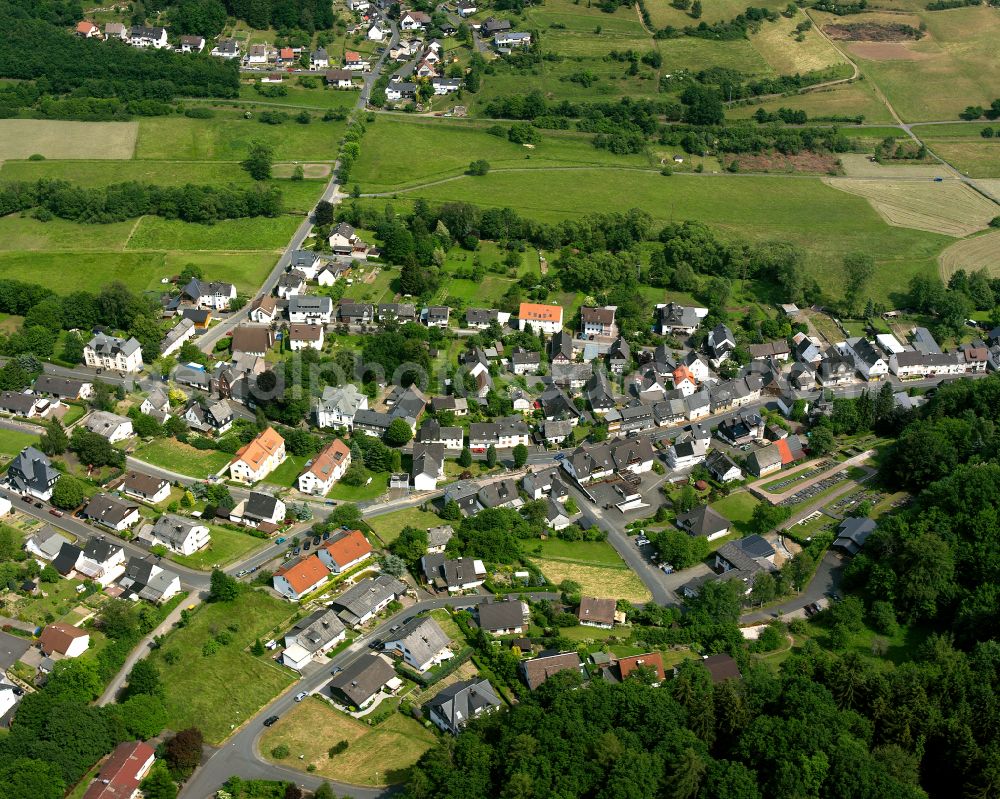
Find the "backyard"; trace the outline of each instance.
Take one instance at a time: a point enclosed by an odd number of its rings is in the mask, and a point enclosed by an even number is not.
[[[248,534],[213,525],[210,525],[211,540],[208,546],[189,556],[185,556],[169,553],[169,558],[187,567],[205,570],[225,566],[248,557],[254,551],[268,545],[267,540],[255,537]]]

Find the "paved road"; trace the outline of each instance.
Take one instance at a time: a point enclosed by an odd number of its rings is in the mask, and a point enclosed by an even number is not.
[[[804,592],[777,605],[764,610],[753,611],[743,614],[739,620],[742,625],[767,621],[780,615],[789,613],[821,599],[825,596],[838,590],[846,562],[845,556],[837,552],[827,551],[820,563],[812,580]]]
[[[436,608],[477,604],[487,598],[483,596],[460,596],[456,597],[441,597],[420,602],[395,614],[355,641],[350,647],[333,658],[323,668],[296,682],[243,725],[187,782],[179,795],[185,799],[206,799],[233,773],[245,778],[286,779],[293,780],[311,791],[327,780],[306,773],[267,764],[260,759],[257,743],[264,730],[261,720],[272,715],[282,716],[294,707],[294,695],[302,691],[313,693],[320,692],[330,679],[330,672],[333,666],[346,667],[368,651],[366,643],[374,637],[384,637],[390,627],[420,612]],[[335,793],[359,799],[373,799],[388,793],[386,789],[375,789],[330,781]],[[534,599],[555,599],[558,595],[546,593],[531,594]]]

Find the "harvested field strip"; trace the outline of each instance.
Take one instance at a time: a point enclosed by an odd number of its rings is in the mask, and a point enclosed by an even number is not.
[[[34,154],[39,154],[49,159],[131,159],[134,153],[138,130],[138,122],[88,122],[18,119],[2,119],[0,123],[0,161],[12,159],[25,159]]]
[[[823,32],[833,40],[844,41],[896,42],[918,40],[925,35],[916,27],[901,23],[886,23],[863,22],[859,23],[843,23],[824,25]]]
[[[537,559],[532,559],[550,581],[556,584],[568,579],[579,583],[583,594],[596,596],[626,599],[634,603],[647,602],[652,598],[649,592],[635,573],[626,568],[603,566],[589,566],[568,561],[541,558]]]
[[[929,231],[959,238],[983,229],[997,213],[998,207],[967,186],[954,180],[940,182],[843,178],[824,178],[826,183],[842,191],[867,198],[875,210],[891,225]]]
[[[941,277],[946,282],[955,271],[962,269],[970,272],[985,268],[992,277],[1000,277],[1000,230],[957,242],[944,250],[939,257]]]
[[[881,164],[871,160],[868,155],[857,153],[846,153],[839,156],[845,173],[849,177],[915,178],[944,176],[948,174],[947,170],[938,163],[891,163]]]

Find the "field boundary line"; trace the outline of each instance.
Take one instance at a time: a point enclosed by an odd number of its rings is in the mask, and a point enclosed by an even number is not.
[[[122,245],[121,251],[124,252],[128,249],[128,245],[131,239],[135,233],[138,227],[145,215],[137,217],[128,235]]]

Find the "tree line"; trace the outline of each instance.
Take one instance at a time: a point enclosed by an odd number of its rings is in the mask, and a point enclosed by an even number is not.
[[[262,216],[275,217],[283,212],[282,192],[275,186],[245,188],[187,184],[180,186],[168,186],[132,181],[97,187],[83,187],[64,180],[41,179],[34,182],[7,183],[0,186],[0,216],[35,209],[35,216],[43,221],[56,217],[80,223],[106,224],[146,215],[156,215],[168,219],[179,219],[187,222],[212,223],[220,220]]]

